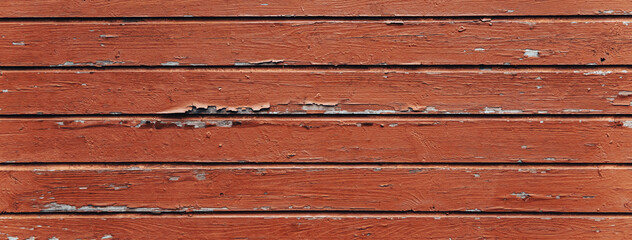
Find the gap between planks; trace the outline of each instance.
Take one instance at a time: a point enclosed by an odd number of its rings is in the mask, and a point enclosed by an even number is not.
[[[553,170],[566,169],[609,169],[628,170],[632,171],[632,164],[624,163],[576,164],[567,164],[531,163],[527,164],[523,163],[517,164],[495,163],[440,163],[442,164],[433,163],[322,163],[317,164],[311,163],[298,164],[292,163],[199,163],[152,163],[148,164],[144,163],[120,163],[38,163],[18,164],[8,163],[0,164],[0,171],[72,171],[95,170],[135,171],[168,170],[204,170],[237,169],[241,170],[256,169],[354,169],[380,169],[384,168],[393,169],[410,169],[412,170],[422,168],[428,169],[461,170],[466,169],[489,170],[508,170],[535,169],[549,169]]]
[[[42,219],[71,218],[92,218],[96,217],[119,218],[208,218],[292,218],[300,217],[315,218],[432,218],[436,217],[445,218],[491,217],[504,218],[545,218],[549,217],[562,218],[599,218],[628,219],[632,219],[632,213],[581,212],[452,212],[438,211],[434,212],[412,211],[403,212],[399,211],[270,211],[266,212],[256,211],[227,211],[223,212],[219,211],[197,211],[195,212],[99,212],[78,212],[66,213],[44,212],[4,213],[0,214],[0,220],[5,219],[29,219],[33,218]]]
[[[247,22],[251,21],[262,22],[269,22],[316,21],[387,21],[398,20],[424,22],[443,21],[457,20],[464,21],[470,20],[473,21],[494,21],[492,20],[502,21],[521,20],[539,22],[556,21],[560,22],[585,21],[601,22],[606,21],[611,21],[632,20],[632,16],[628,15],[585,15],[581,16],[565,15],[525,15],[505,16],[483,15],[470,15],[468,16],[359,16],[355,17],[343,16],[250,16],[228,17],[36,17],[14,18],[0,18],[0,25],[4,22],[11,23],[18,23],[22,22],[29,23],[74,22],[88,22],[92,23],[105,22],[127,23],[142,22]]]
[[[101,121],[126,121],[143,120],[147,121],[176,120],[195,120],[202,121],[206,120],[257,121],[264,121],[287,122],[308,121],[312,122],[317,121],[325,122],[348,121],[368,122],[377,121],[384,122],[391,121],[395,121],[403,123],[409,122],[428,121],[496,121],[563,121],[574,122],[593,121],[597,122],[604,121],[632,121],[632,114],[493,114],[390,114],[386,115],[374,114],[189,114],[183,113],[181,114],[112,114],[108,115],[96,114],[42,114],[0,115],[0,122],[5,121],[61,121],[68,120]]]
[[[197,66],[190,65],[168,66],[157,65],[153,66],[130,66],[118,65],[96,66],[0,66],[0,71],[9,72],[55,72],[66,73],[115,72],[233,72],[316,72],[383,73],[400,72],[423,73],[452,73],[456,72],[471,73],[579,73],[595,74],[594,71],[608,71],[624,73],[632,71],[632,64],[628,65],[267,65],[240,66],[213,65]]]

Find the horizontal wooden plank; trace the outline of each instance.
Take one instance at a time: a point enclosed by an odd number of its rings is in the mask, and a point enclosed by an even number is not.
[[[422,70],[390,69],[289,69],[232,69],[121,70],[88,71],[66,70],[2,71],[0,77],[0,114],[107,114],[112,112],[135,114],[168,113],[183,113],[195,107],[197,112],[212,113],[261,113],[265,114],[310,113],[338,114],[342,113],[387,114],[397,113],[434,114],[472,113],[477,114],[525,114],[530,113],[577,114],[627,114],[632,113],[632,82],[626,80],[632,78],[632,70],[625,68],[607,68],[574,70],[562,69],[508,69],[486,70],[460,69],[426,69]]]
[[[0,201],[0,212],[147,212],[232,211],[322,210],[401,211],[439,211],[498,212],[531,211],[546,212],[632,212],[632,167],[488,166],[381,166],[318,165],[278,166],[272,165],[180,166],[67,166],[52,166],[2,167],[0,174],[4,196]]]
[[[580,1],[564,0],[541,0],[537,1],[523,0],[504,1],[500,0],[485,1],[481,0],[385,0],[324,0],[316,1],[282,0],[253,1],[243,0],[236,0],[228,2],[219,0],[189,0],[169,1],[165,0],[137,1],[116,0],[102,1],[60,0],[38,0],[37,2],[29,1],[0,1],[1,17],[19,18],[24,17],[162,17],[180,17],[253,16],[455,16],[488,15],[496,16],[511,15],[629,15],[632,11],[632,4],[626,0],[584,0]]]
[[[103,120],[92,118],[67,118],[42,120],[3,120],[0,126],[0,158],[2,162],[218,162],[480,162],[617,163],[629,163],[632,158],[631,120],[622,119],[565,119],[545,118],[523,119],[384,119],[350,118],[330,119],[294,118],[290,119],[236,118],[223,119],[195,118],[171,120],[146,118],[142,120],[131,118]]]
[[[178,239],[184,237],[198,239],[321,239],[342,238],[346,239],[359,238],[394,239],[421,238],[459,239],[500,238],[515,239],[526,237],[541,239],[565,239],[569,238],[586,239],[626,239],[632,237],[632,220],[625,216],[603,216],[512,215],[488,216],[424,214],[410,214],[373,215],[359,214],[334,215],[300,214],[245,216],[239,215],[148,216],[131,214],[120,216],[5,216],[0,217],[0,236],[24,239],[31,237],[38,239],[154,239],[158,236],[165,239]]]
[[[0,122],[0,162],[30,162],[449,162],[487,162],[506,163],[529,162],[564,163],[629,163],[632,159],[632,121],[628,118],[590,118],[586,119],[546,118],[493,119],[443,118],[267,118],[194,118],[174,119],[136,118],[101,118],[77,117],[53,119],[5,119]]]
[[[527,19],[482,21],[477,19],[386,21],[295,20],[241,21],[160,21],[138,22],[8,22],[0,23],[0,66],[76,66],[147,65],[231,65],[244,66],[268,64],[293,65],[374,65],[497,64],[526,65],[553,64],[629,64],[632,60],[632,28],[626,19]]]

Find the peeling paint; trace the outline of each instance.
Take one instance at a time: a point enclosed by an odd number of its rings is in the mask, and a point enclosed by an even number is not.
[[[597,70],[599,71],[587,72],[583,74],[586,75],[600,75],[605,76],[612,73],[612,71],[607,71]]]
[[[428,113],[426,112],[438,112],[438,109],[434,108],[436,107],[431,106],[427,106],[424,111],[424,112]]]
[[[537,58],[541,57],[539,55],[539,50],[525,49],[524,52],[524,56],[529,58],[534,57],[532,58]]]
[[[334,104],[321,104],[311,103],[309,104],[305,104],[302,106],[302,110],[311,111],[336,111],[336,105]]]
[[[202,108],[194,106],[190,106],[191,109],[184,112],[187,114],[225,114],[229,113],[244,114],[265,113],[265,111],[269,110],[269,105],[263,105],[258,107],[242,107],[230,108],[226,107],[208,106],[206,108]]]
[[[351,112],[344,110],[342,111],[325,111],[324,114],[379,114],[392,113],[396,113],[399,111],[391,110],[367,110],[361,111]]]
[[[156,208],[130,208],[126,206],[93,206],[89,205],[80,207],[78,208],[74,206],[65,204],[59,204],[54,202],[44,205],[44,208],[40,211],[45,212],[72,212],[76,211],[81,212],[123,212],[127,211],[142,212],[157,212],[162,209]]]
[[[193,209],[194,212],[210,212],[220,210],[229,210],[229,208],[225,207],[220,207],[218,208],[203,208]]]
[[[507,114],[516,114],[523,113],[523,111],[521,110],[504,110],[500,107],[485,107],[483,111],[480,111],[480,113],[491,114],[489,113]]]
[[[95,62],[97,66],[98,65],[102,66],[118,64],[123,64],[126,62],[119,62],[107,60],[99,60]]]
[[[519,198],[525,200],[523,199],[527,199],[531,197],[530,194],[523,192],[519,192],[521,193],[514,193],[510,194],[513,195]]]
[[[114,189],[115,190],[127,189],[131,186],[129,184],[123,185],[119,185],[111,184],[107,187]]]
[[[587,109],[563,109],[562,111],[566,113],[572,113],[589,112],[601,112],[604,110]]]
[[[60,204],[53,202],[45,205],[44,204],[44,209],[43,209],[40,211],[47,212],[66,212],[75,211],[76,209],[76,207],[70,205],[64,204]]]
[[[195,175],[195,178],[198,180],[206,180],[206,174],[204,173],[199,173]]]
[[[169,61],[170,62],[161,63],[162,66],[179,66],[180,64],[179,62]]]
[[[249,66],[266,65],[277,65],[285,62],[283,61],[285,60],[264,60],[266,61],[250,62],[235,62],[234,65],[237,66]]]
[[[622,96],[626,97],[628,96],[632,96],[632,91],[619,91],[618,94],[618,96]]]
[[[184,125],[191,126],[193,126],[195,128],[205,128],[206,126],[206,122],[202,121],[190,120],[186,120],[188,121],[184,121]],[[177,122],[176,125],[178,125]],[[181,127],[181,124],[180,125]]]

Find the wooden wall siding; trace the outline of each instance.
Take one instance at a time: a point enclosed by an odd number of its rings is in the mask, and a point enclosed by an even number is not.
[[[627,216],[603,216],[517,215],[482,216],[453,214],[449,215],[439,214],[424,215],[404,214],[353,214],[273,214],[234,215],[154,216],[129,214],[98,216],[100,215],[58,216],[12,216],[0,217],[0,227],[4,236],[25,239],[35,236],[39,236],[45,239],[109,239],[131,238],[136,239],[153,239],[156,235],[168,239],[192,238],[197,239],[226,239],[230,238],[247,239],[259,239],[272,237],[276,239],[328,239],[333,236],[343,239],[369,238],[382,239],[403,239],[410,238],[457,239],[490,238],[516,239],[526,237],[542,239],[585,238],[596,239],[624,239],[632,237],[627,229],[632,228],[632,220]]]
[[[274,16],[284,17],[293,16],[439,16],[464,16],[481,15],[485,16],[540,15],[628,15],[632,13],[632,3],[627,0],[513,0],[509,1],[497,0],[453,0],[449,1],[419,0],[324,0],[317,1],[287,0],[268,0],[264,1],[236,0],[230,2],[219,0],[181,0],[177,1],[163,0],[149,0],[137,1],[119,0],[97,1],[75,0],[38,0],[37,2],[29,1],[0,1],[0,7],[3,11],[0,17],[18,18],[25,17],[215,17],[220,16],[241,17]]]
[[[551,69],[547,68],[525,69],[501,68],[483,69],[475,68],[458,69],[444,68],[414,69],[391,69],[387,68],[365,69],[281,69],[271,68],[170,69],[94,70],[90,69],[52,70],[2,71],[0,77],[0,89],[6,90],[0,96],[0,114],[99,114],[122,113],[128,114],[183,113],[196,108],[198,112],[212,113],[283,114],[295,113],[362,114],[374,113],[385,114],[603,114],[632,114],[632,68],[618,68]]]
[[[0,238],[19,239],[325,239],[373,238],[380,239],[497,239],[632,239],[632,2],[628,0],[431,0],[271,0],[267,1],[169,0],[35,0],[0,2]]]
[[[280,20],[157,21],[129,22],[122,21],[102,22],[97,21],[75,22],[0,22],[0,57],[0,66],[128,66],[141,65],[162,66],[186,65],[190,66],[211,65],[233,66],[274,65],[456,65],[464,64],[471,65],[489,64],[500,65],[572,65],[628,64],[632,59],[632,27],[629,19],[525,19],[483,20],[478,19],[416,20]]]
[[[371,162],[428,163],[628,163],[632,162],[632,118],[586,118],[580,119],[535,117],[531,118],[433,118],[254,118],[250,117],[218,118],[188,118],[184,119],[126,118],[110,119],[83,117],[67,118],[17,120],[7,119],[0,121],[0,163],[63,162],[223,162],[227,163],[256,162],[366,163]]]
[[[270,166],[264,165],[172,167],[168,165],[158,166],[102,166],[87,165],[83,166],[54,167],[38,166],[2,168],[0,174],[4,187],[4,196],[0,205],[1,212],[136,212],[243,211],[336,211],[452,211],[477,212],[632,212],[632,203],[629,194],[632,190],[632,167],[618,167],[501,166],[497,167],[477,166],[385,166],[378,165],[360,166]]]

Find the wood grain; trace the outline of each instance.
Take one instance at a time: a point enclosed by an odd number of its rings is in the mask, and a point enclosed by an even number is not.
[[[449,118],[280,118],[196,118],[173,119],[139,118],[102,118],[77,117],[53,119],[4,119],[0,123],[0,162],[33,162],[260,162],[443,162],[447,163],[470,162],[518,163],[523,162],[567,163],[629,163],[632,159],[632,121],[628,118],[583,118],[578,119],[556,118],[485,119]]]
[[[525,237],[543,239],[587,238],[594,239],[626,239],[632,237],[632,220],[626,216],[598,216],[517,215],[479,216],[454,214],[450,215],[436,214],[353,214],[344,215],[336,214],[321,215],[317,214],[230,215],[154,216],[126,214],[114,216],[70,216],[64,215],[46,216],[0,216],[0,236],[7,237],[46,239],[56,238],[61,239],[156,239],[157,235],[162,239],[180,239],[184,237],[198,239],[225,239],[229,238],[250,239],[328,239],[335,238],[348,239],[365,238],[388,239],[428,239],[467,239],[492,238],[517,239]]]
[[[40,0],[36,1],[0,1],[0,238],[11,239],[310,239],[369,238],[386,239],[488,239],[632,239],[632,57],[632,2],[628,0],[450,0],[257,0],[137,0]]]
[[[152,212],[223,211],[277,211],[282,210],[305,211],[326,211],[337,210],[350,211],[410,211],[525,212],[632,212],[632,168],[607,166],[571,167],[545,166],[408,166],[293,165],[185,166],[152,165],[144,166],[43,166],[2,167],[0,174],[4,196],[0,203],[1,212]]]
[[[225,69],[115,70],[62,70],[2,71],[0,75],[0,114],[107,114],[115,112],[128,114],[183,113],[194,108],[211,108],[206,113],[249,113],[272,114],[305,113],[347,114],[351,113],[374,114],[451,114],[455,113],[494,114],[632,114],[632,73],[632,69],[625,68],[547,69],[514,69],[502,68],[493,70],[455,69],[321,69],[251,69],[229,68]]]
[[[383,21],[300,20],[216,21],[80,22],[0,22],[0,66],[78,66],[149,65],[153,66],[214,65],[246,66],[271,64],[286,65],[445,65],[463,64],[526,65],[568,65],[627,64],[632,61],[632,28],[626,19],[528,19],[482,21],[478,19]]]
[[[627,15],[632,12],[632,4],[626,0],[583,0],[579,1],[565,0],[541,0],[537,1],[521,0],[504,1],[500,0],[438,0],[323,0],[317,1],[283,0],[250,1],[246,0],[223,1],[219,0],[181,0],[177,1],[159,0],[128,1],[124,0],[95,1],[74,0],[40,0],[36,1],[0,1],[1,17],[21,18],[26,17],[162,17],[194,17],[239,16],[460,16],[483,15],[487,16],[526,15]]]

